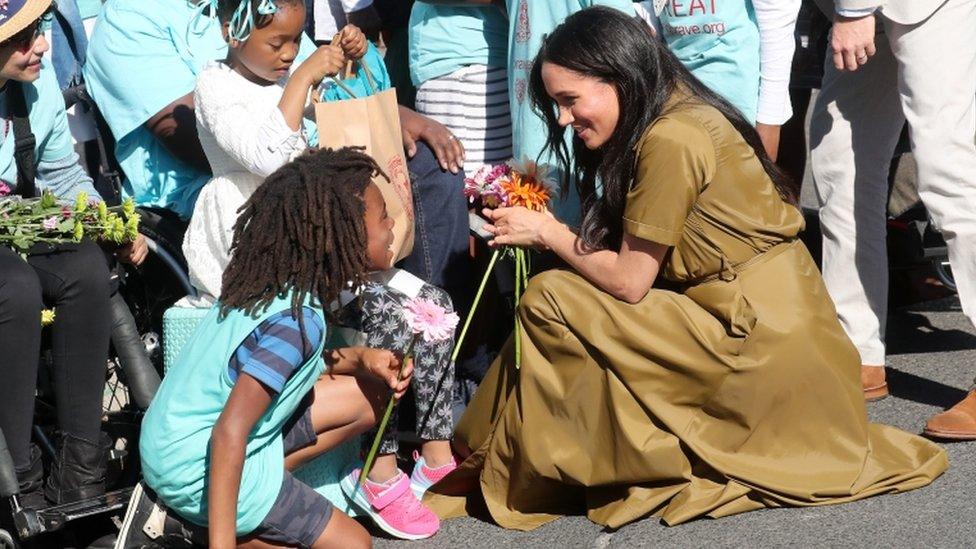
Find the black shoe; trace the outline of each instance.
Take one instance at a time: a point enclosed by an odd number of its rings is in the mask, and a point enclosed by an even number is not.
[[[150,489],[141,482],[133,490],[132,494],[114,549],[133,549],[188,548],[193,546],[194,533],[187,528],[175,517],[171,515]]]
[[[105,494],[105,478],[110,440],[103,433],[99,444],[69,435],[63,435],[56,460],[50,471],[44,491],[46,498],[55,505],[78,501]]]

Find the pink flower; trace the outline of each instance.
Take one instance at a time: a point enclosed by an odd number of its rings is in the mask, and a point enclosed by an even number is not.
[[[11,189],[6,182],[2,181],[0,181],[0,197],[5,196],[7,196],[11,194]]]
[[[58,226],[58,216],[52,216],[42,222],[42,225],[45,230],[56,230]]]
[[[418,297],[408,301],[403,310],[403,314],[414,333],[421,334],[426,342],[442,341],[453,337],[454,331],[459,321],[459,316],[453,312],[447,312],[444,308],[429,300]]]

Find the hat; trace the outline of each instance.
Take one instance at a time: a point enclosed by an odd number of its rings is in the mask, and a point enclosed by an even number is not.
[[[51,6],[52,0],[0,0],[0,42],[7,40],[26,28],[41,17]]]

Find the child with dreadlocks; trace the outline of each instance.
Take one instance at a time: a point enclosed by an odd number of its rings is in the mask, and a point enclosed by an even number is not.
[[[117,547],[143,547],[181,536],[199,542],[205,526],[211,547],[359,547],[371,544],[366,531],[305,484],[295,479],[289,471],[373,426],[391,390],[399,399],[411,382],[418,384],[412,364],[407,364],[399,382],[400,353],[369,347],[330,348],[340,313],[335,305],[350,288],[369,287],[368,272],[389,261],[393,227],[378,187],[370,181],[380,173],[373,159],[353,149],[308,152],[272,174],[245,204],[233,235],[234,254],[224,278],[221,300],[213,306],[165,378],[143,421],[140,450],[145,481],[136,488],[122,527]],[[410,483],[389,458],[385,471],[363,489],[370,494],[380,493],[385,506],[415,520],[421,504],[410,492]],[[414,527],[400,533],[416,538],[432,535],[440,524],[433,515],[425,530]],[[443,292],[429,287],[422,290],[425,296],[445,302]],[[363,301],[371,300],[367,288]]]
[[[301,63],[296,63],[305,23],[305,0],[207,0],[215,10],[228,46],[226,59],[211,62],[200,72],[194,92],[194,108],[201,145],[214,175],[200,192],[182,245],[191,281],[208,305],[220,295],[221,277],[230,259],[230,246],[238,209],[268,175],[308,148],[314,127],[309,97],[326,76],[338,74],[348,60],[362,58],[368,48],[365,36],[354,25],[343,28],[331,45],[320,47]]]

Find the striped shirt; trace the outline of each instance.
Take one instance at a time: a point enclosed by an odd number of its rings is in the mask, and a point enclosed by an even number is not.
[[[285,310],[270,317],[253,330],[237,349],[228,364],[230,379],[235,382],[241,373],[247,374],[260,382],[275,393],[280,393],[286,381],[299,367],[310,359],[324,335],[324,327],[319,318],[311,308],[305,306],[302,311],[305,331],[303,335],[300,329],[299,323],[290,310]]]

